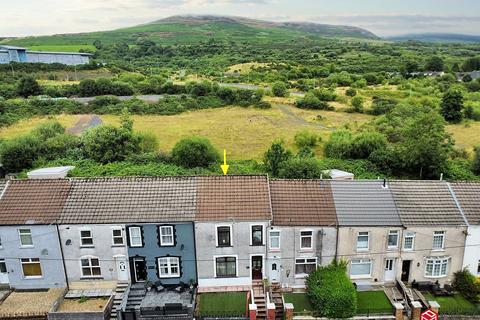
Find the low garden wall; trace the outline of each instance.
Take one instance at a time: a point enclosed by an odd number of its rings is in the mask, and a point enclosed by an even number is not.
[[[114,299],[113,294],[109,299],[105,307],[102,311],[78,311],[72,312],[74,311],[68,312],[64,311],[60,312],[61,311],[52,311],[48,313],[48,320],[106,320],[110,319],[110,315]]]

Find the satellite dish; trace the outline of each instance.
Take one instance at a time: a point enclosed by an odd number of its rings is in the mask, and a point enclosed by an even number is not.
[[[48,256],[48,249],[44,249],[41,251],[41,255],[44,256]]]
[[[66,240],[65,245],[68,246],[72,244],[72,243],[71,239],[67,239],[69,240]]]

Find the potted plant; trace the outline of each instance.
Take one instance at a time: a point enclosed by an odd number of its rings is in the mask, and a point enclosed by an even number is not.
[[[145,283],[145,287],[148,292],[151,291],[153,284],[150,280],[147,279]]]

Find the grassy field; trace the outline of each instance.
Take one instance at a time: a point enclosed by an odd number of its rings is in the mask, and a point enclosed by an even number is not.
[[[158,137],[161,150],[170,151],[176,142],[183,137],[195,135],[206,137],[220,150],[226,148],[230,159],[261,159],[272,142],[279,138],[283,138],[288,148],[294,149],[294,137],[297,132],[305,129],[318,134],[325,141],[334,129],[348,123],[352,127],[362,124],[372,118],[366,115],[335,112],[304,110],[284,105],[275,105],[272,109],[260,110],[251,108],[231,107],[194,111],[172,116],[159,116],[155,115],[141,116],[133,116],[135,130],[146,132],[151,132]],[[83,116],[79,115],[60,115],[47,118],[36,118],[20,122],[12,126],[0,130],[0,138],[8,138],[27,133],[37,125],[50,119],[56,119],[67,128],[72,127]],[[101,117],[104,123],[117,125],[119,121],[119,116],[103,115]],[[323,151],[321,144],[315,151],[320,157]],[[320,121],[316,120],[318,114],[324,118]]]
[[[387,297],[383,291],[365,291],[363,292],[357,292],[357,301],[358,303],[357,314],[387,314],[393,312],[393,308],[390,302]]]
[[[479,309],[472,303],[465,299],[462,295],[456,294],[452,297],[438,297],[428,293],[424,294],[425,298],[429,301],[437,301],[440,305],[440,313],[454,314],[458,312],[458,314],[465,313],[473,313]]]
[[[309,313],[313,311],[313,307],[310,302],[309,299],[305,293],[285,293],[283,296],[286,303],[292,303],[294,306],[294,312],[297,313]]]
[[[472,151],[474,146],[480,146],[480,122],[469,122],[453,125],[448,125],[447,130],[453,135],[457,147],[465,148],[470,151]]]
[[[237,292],[233,293],[204,293],[199,295],[199,306],[200,314],[206,316],[216,316],[214,315],[223,316],[238,316],[245,315],[246,311],[247,297],[245,292]]]

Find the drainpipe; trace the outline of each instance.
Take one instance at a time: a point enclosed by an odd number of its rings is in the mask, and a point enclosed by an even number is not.
[[[56,221],[55,223],[57,234],[58,240],[59,242],[60,250],[62,261],[64,272],[65,279],[67,288],[68,291],[69,289],[69,283],[67,274],[65,261],[63,249],[61,240],[60,235],[58,224]]]
[[[339,227],[337,223],[336,230],[336,236],[335,253],[335,260],[338,261],[338,253],[339,237]]]
[[[197,249],[196,240],[196,226],[194,221],[192,221],[193,237],[193,246],[195,261],[195,273],[196,277],[197,290],[198,292],[199,275],[198,277],[198,267],[197,252],[196,247]]]

